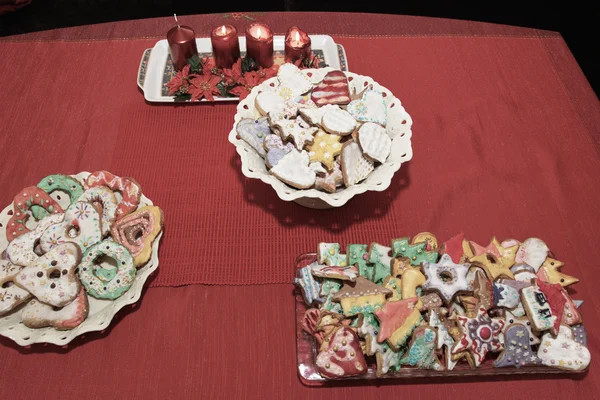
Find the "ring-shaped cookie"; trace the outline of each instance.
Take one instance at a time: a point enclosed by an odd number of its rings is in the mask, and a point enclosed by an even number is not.
[[[134,280],[136,272],[136,268],[133,261],[133,257],[125,247],[111,240],[105,240],[89,248],[85,253],[79,266],[79,277],[88,294],[96,298],[113,300],[119,297],[130,288]],[[99,264],[99,260],[105,256],[110,257],[116,261],[116,268],[108,269]]]
[[[50,213],[55,214],[64,212],[59,204],[45,192],[36,186],[31,186],[24,189],[14,197],[14,207],[13,214],[7,224],[6,233],[6,237],[9,242],[18,237],[30,231],[31,230],[25,226],[29,216],[28,212],[33,205],[39,205]]]
[[[101,228],[103,236],[105,236],[109,234],[113,223],[115,220],[117,213],[118,201],[113,192],[108,188],[103,186],[99,186],[88,189],[77,200],[93,204],[92,205],[98,204],[102,207]]]
[[[83,194],[83,187],[80,182],[70,176],[59,174],[46,176],[38,183],[37,187],[41,189],[48,194],[50,194],[55,191],[59,190],[68,194],[70,199],[70,204],[76,201]],[[41,219],[48,215],[48,211],[36,205],[31,207],[32,216],[37,219]]]
[[[121,194],[122,198],[117,208],[117,219],[135,210],[138,206],[142,193],[141,186],[132,178],[125,177],[121,178],[107,171],[97,171],[90,174],[86,180],[87,189],[98,186],[105,186],[114,191],[117,191]]]

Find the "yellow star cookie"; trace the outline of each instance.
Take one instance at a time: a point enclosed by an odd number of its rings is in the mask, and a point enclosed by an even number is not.
[[[482,254],[482,255],[471,257],[469,261],[483,268],[489,278],[493,281],[499,277],[503,275],[511,279],[514,279],[514,275],[507,266],[502,263],[499,258],[493,255],[489,254]]]
[[[316,133],[313,144],[309,148],[309,156],[311,162],[320,162],[330,171],[334,169],[335,161],[335,157],[341,153],[342,146],[340,142],[342,136],[328,134],[321,130]]]
[[[502,265],[508,268],[512,267],[515,263],[516,254],[520,246],[517,244],[513,246],[509,247],[503,247],[499,241],[493,236],[492,243],[497,249],[500,255],[499,260]]]

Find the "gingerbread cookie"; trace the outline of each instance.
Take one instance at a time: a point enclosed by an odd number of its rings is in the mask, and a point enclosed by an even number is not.
[[[364,155],[377,162],[384,163],[389,155],[391,150],[391,140],[382,126],[377,124],[368,122],[361,125],[358,131],[358,142],[363,151]]]
[[[392,276],[387,276],[383,281],[382,286],[392,291],[392,296],[387,300],[390,302],[398,301],[402,300],[401,278],[397,278]]]
[[[517,368],[524,367],[530,365],[540,365],[542,362],[531,347],[530,338],[530,333],[524,326],[517,324],[512,324],[507,327],[504,334],[505,336],[505,348],[493,364],[496,368],[513,366]]]
[[[537,276],[539,280],[550,283],[560,283],[564,287],[566,287],[576,283],[580,280],[576,278],[565,274],[559,270],[565,265],[563,262],[557,260],[550,257],[547,257],[543,264],[541,266],[537,273]]]
[[[373,313],[381,307],[386,301],[386,297],[391,296],[392,292],[388,289],[384,288],[369,281],[362,277],[357,277],[354,285],[345,285],[334,295],[333,300],[341,303],[345,316],[352,316],[361,313]]]
[[[24,189],[14,197],[13,203],[14,203],[13,215],[8,221],[6,229],[6,237],[9,242],[18,237],[31,231],[25,226],[29,216],[28,212],[33,205],[37,205],[52,214],[62,213],[64,211],[59,204],[45,192],[36,186],[32,186]]]
[[[127,249],[119,244],[109,240],[105,240],[90,247],[83,255],[78,274],[81,281],[87,293],[96,298],[113,300],[119,297],[131,287],[136,274],[136,269],[134,265],[133,258]],[[105,267],[99,263],[104,256],[112,259],[117,263],[109,268]]]
[[[329,346],[326,350],[319,353],[316,360],[316,369],[322,375],[329,378],[335,378],[359,375],[366,373],[367,369],[366,361],[362,353],[359,340],[355,332],[348,328],[342,327],[337,330],[329,342]]]
[[[340,136],[328,134],[321,130],[316,133],[313,143],[308,147],[310,162],[320,162],[327,170],[332,171],[335,165],[335,157],[341,153],[342,147],[340,140]]]
[[[87,189],[80,197],[77,201],[87,202],[95,206],[97,210],[102,213],[101,221],[102,233],[104,237],[109,234],[112,225],[116,218],[117,214],[118,200],[112,191],[106,187],[102,186]]]
[[[332,108],[324,112],[321,122],[321,127],[330,133],[341,136],[345,136],[351,134],[356,128],[356,121],[351,114],[344,110],[337,108]]]
[[[396,239],[392,240],[392,254],[394,258],[400,256],[409,258],[412,265],[418,266],[423,262],[435,263],[438,259],[439,255],[437,251],[426,251],[427,243],[423,242],[421,243],[409,244],[409,237]]]
[[[258,119],[245,118],[240,120],[236,128],[238,136],[256,150],[261,157],[266,157],[266,152],[264,146],[263,146],[265,138],[272,133],[270,127],[268,117],[263,117]]]
[[[274,167],[285,155],[289,153],[295,148],[293,144],[289,143],[284,143],[279,135],[274,134],[270,134],[265,137],[263,144],[263,146],[266,152],[265,161],[268,168]]]
[[[313,302],[321,300],[319,293],[320,291],[320,286],[319,282],[315,280],[312,274],[312,266],[318,265],[316,262],[312,264],[301,268],[298,272],[299,276],[294,279],[295,285],[299,286],[301,290],[306,304],[309,305],[313,304]]]
[[[314,136],[317,132],[319,128],[312,127],[300,117],[293,119],[273,119],[270,113],[269,117],[269,121],[274,130],[278,132],[283,140],[292,140],[296,148],[300,151],[310,144],[314,142]]]
[[[547,300],[545,294],[536,286],[531,286],[522,289],[521,294],[522,303],[527,315],[530,319],[535,329],[540,332],[554,328],[557,317],[553,315],[550,305]]]
[[[322,173],[317,172],[315,183],[315,188],[324,190],[330,193],[335,193],[338,186],[341,186],[344,182],[343,174],[341,168],[339,161],[336,159],[333,165],[333,169],[330,171],[326,171]]]
[[[366,122],[373,122],[385,126],[387,122],[386,117],[386,106],[382,94],[374,90],[371,89],[364,92],[361,98],[357,100],[354,100],[347,105],[347,110],[357,121]]]
[[[255,103],[255,107],[263,117],[267,116],[270,113],[283,113],[286,107],[286,100],[277,93],[271,92],[261,92],[256,96]]]
[[[162,230],[163,223],[164,219],[162,210],[158,207],[154,206],[145,206],[118,220],[112,227],[111,232],[113,239],[118,243],[124,246],[131,254],[134,258],[134,263],[136,267],[141,267],[149,261],[152,254],[152,245],[154,240]]]
[[[279,66],[277,77],[280,83],[280,84],[275,90],[275,92],[285,99],[295,98],[308,92],[314,87],[310,81],[301,71],[298,67],[291,63],[287,63]]]
[[[532,267],[536,273],[546,259],[548,255],[549,249],[547,245],[540,239],[536,238],[529,238],[522,243],[516,255],[515,260],[516,263],[524,263]]]
[[[349,244],[347,247],[347,256],[349,265],[354,265],[357,267],[359,275],[369,280],[373,280],[373,267],[367,263],[369,259],[368,248],[367,244]]]
[[[459,263],[463,263],[468,261],[468,257],[464,254],[463,242],[465,242],[464,234],[460,233],[443,243],[440,249],[440,253],[443,254],[444,253],[449,255],[454,262]]]
[[[506,327],[510,326],[514,324],[521,325],[527,330],[529,336],[528,343],[531,345],[536,345],[540,343],[540,339],[538,337],[533,331],[531,322],[528,318],[524,316],[518,317],[509,311],[505,311],[505,317]]]
[[[436,310],[431,310],[429,313],[429,325],[433,328],[437,328],[437,343],[436,348],[439,350],[445,347],[445,353],[444,351],[446,366],[445,364],[446,370],[453,370],[457,363],[456,361],[452,360],[452,356],[451,351],[455,343],[454,339],[452,337],[449,333],[447,325],[443,322],[441,320]]]
[[[321,126],[323,115],[327,112],[334,110],[339,110],[340,108],[336,105],[327,105],[317,108],[305,108],[299,109],[299,113],[303,118],[306,121],[313,125],[317,126]]]
[[[56,174],[54,175],[50,175],[42,179],[37,186],[48,194],[50,194],[56,191],[60,191],[66,193],[69,197],[69,204],[71,204],[79,198],[83,192],[83,187],[76,179],[66,175]],[[44,208],[37,205],[32,205],[31,212],[35,219],[41,219],[48,215],[48,213]]]
[[[490,318],[484,308],[480,308],[476,317],[472,318],[461,316],[456,317],[462,331],[462,338],[457,342],[452,350],[452,354],[456,354],[463,351],[468,351],[472,355],[475,366],[479,366],[483,361],[488,352],[496,352],[502,350],[502,332],[505,324],[504,320],[496,318]]]
[[[567,326],[561,324],[556,338],[549,333],[544,334],[541,339],[541,343],[537,354],[544,365],[562,369],[579,371],[586,369],[590,362],[591,358],[589,350],[584,346],[574,340],[572,330]]]
[[[315,185],[316,177],[316,173],[309,166],[309,154],[304,150],[301,152],[294,150],[281,158],[279,162],[269,172],[285,183],[297,189],[308,189]]]
[[[390,256],[391,248],[381,245],[377,243],[371,243],[369,250],[369,263],[373,264],[373,282],[378,283],[382,283],[385,278],[390,275],[391,269],[391,262],[392,258]]]
[[[502,263],[498,257],[490,253],[485,253],[478,256],[471,257],[469,260],[472,264],[480,267],[484,269],[487,275],[491,280],[495,280],[501,276],[505,276],[512,279],[514,278],[513,272],[506,265]]]
[[[374,169],[373,162],[366,158],[362,152],[359,145],[352,140],[348,140],[342,147],[340,162],[345,184],[348,187],[358,183],[367,178]]]
[[[412,244],[422,243],[426,243],[425,251],[433,251],[438,249],[439,247],[437,239],[432,233],[428,232],[421,232],[414,236],[412,240]]]
[[[379,309],[374,312],[380,324],[379,334],[376,339],[380,343],[385,340],[393,349],[397,350],[403,346],[409,338],[414,329],[419,325],[422,319],[420,311],[416,307],[418,299],[414,297],[399,301],[388,301]]]
[[[312,90],[311,99],[316,105],[321,106],[328,104],[347,104],[351,101],[347,76],[341,71],[330,71],[325,76],[321,82]]]
[[[451,302],[456,293],[470,290],[469,283],[467,279],[467,274],[471,264],[455,264],[448,254],[444,254],[438,263],[423,262],[422,266],[424,274],[427,276],[427,280],[423,285],[423,289],[428,290],[434,290],[438,292],[447,305]],[[488,309],[491,307],[488,303]]]
[[[32,294],[40,301],[49,305],[57,307],[62,307],[73,301],[78,294],[81,286],[75,272],[81,258],[81,250],[75,243],[64,243],[59,245],[55,246],[28,266],[22,269],[16,277],[15,283]]]
[[[346,254],[342,254],[340,251],[340,243],[325,243],[323,242],[318,244],[317,261],[321,264],[331,265],[336,266],[340,266],[344,267],[348,265],[347,258]]]
[[[35,247],[45,230],[55,224],[62,222],[64,218],[64,213],[60,213],[58,214],[51,214],[41,219],[35,229],[25,234],[18,237],[9,243],[6,252],[12,263],[22,266],[28,266],[40,257],[35,252]]]
[[[89,175],[86,181],[86,185],[87,189],[98,186],[105,186],[114,191],[119,193],[121,196],[117,210],[117,219],[133,211],[138,207],[142,193],[142,190],[140,184],[132,178],[126,177],[119,177],[107,171],[96,171]]]
[[[402,358],[401,363],[403,365],[408,365],[417,367],[421,369],[443,370],[443,367],[438,358],[436,353],[437,339],[437,334],[434,329],[427,327],[419,327],[414,331],[409,349],[406,355]]]
[[[317,264],[315,265],[311,264],[311,269],[314,276],[325,278],[337,279],[354,282],[358,276],[358,272],[355,266],[337,266],[321,265]]]
[[[70,330],[75,328],[81,324],[87,317],[89,310],[88,300],[84,289],[81,288],[76,298],[70,303],[58,310],[51,306],[43,303],[35,299],[31,300],[23,309],[21,315],[24,325],[30,328],[37,328],[52,327],[58,330]]]
[[[30,294],[29,292],[14,284],[16,278],[22,269],[22,266],[16,265],[7,260],[0,259],[0,316],[12,310],[20,304],[30,298]]]
[[[70,206],[66,211],[63,221],[50,226],[43,233],[40,238],[40,246],[43,252],[47,252],[59,245],[67,242],[71,242],[77,244],[83,252],[102,239],[101,224],[100,215],[93,205],[86,202],[81,202],[77,201]]]
[[[493,306],[496,307],[503,308],[512,309],[518,306],[520,302],[520,298],[519,291],[513,287],[499,282],[492,282],[493,298]]]

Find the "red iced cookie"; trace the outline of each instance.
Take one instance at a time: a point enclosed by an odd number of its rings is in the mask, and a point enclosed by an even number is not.
[[[7,225],[6,232],[6,237],[9,242],[18,237],[30,231],[25,225],[30,215],[26,212],[34,205],[38,205],[52,214],[61,213],[64,211],[59,204],[45,192],[36,186],[32,186],[24,189],[14,197],[14,207],[13,214]]]
[[[339,378],[339,377],[360,375],[366,373],[367,367],[365,359],[361,349],[359,339],[352,329],[345,327],[341,327],[334,334],[329,344],[329,348],[319,353],[317,357],[316,366],[317,371],[323,376],[329,378]]]
[[[120,192],[122,199],[117,208],[117,219],[118,219],[128,214],[136,209],[139,203],[142,192],[140,185],[132,178],[124,177],[124,179],[106,171],[96,171],[89,175],[86,181],[87,188],[90,188],[98,186],[105,186],[114,191]]]
[[[322,82],[313,89],[311,96],[311,100],[320,107],[327,104],[347,104],[351,101],[347,77],[342,71],[332,71],[326,74]]]

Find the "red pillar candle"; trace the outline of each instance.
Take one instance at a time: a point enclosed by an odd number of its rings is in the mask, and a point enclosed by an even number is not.
[[[171,58],[176,70],[181,70],[186,64],[188,59],[197,54],[198,52],[195,39],[195,33],[193,29],[187,26],[181,26],[179,24],[168,31],[167,36]]]
[[[268,68],[273,65],[273,34],[269,27],[263,24],[255,23],[249,26],[246,31],[246,39],[247,55],[258,63],[261,67]]]
[[[214,29],[211,35],[211,40],[216,67],[220,68],[230,68],[240,57],[239,41],[236,28],[230,25],[224,25]]]
[[[285,38],[285,61],[293,63],[299,59],[311,58],[311,39],[305,32],[294,26],[289,29]]]

